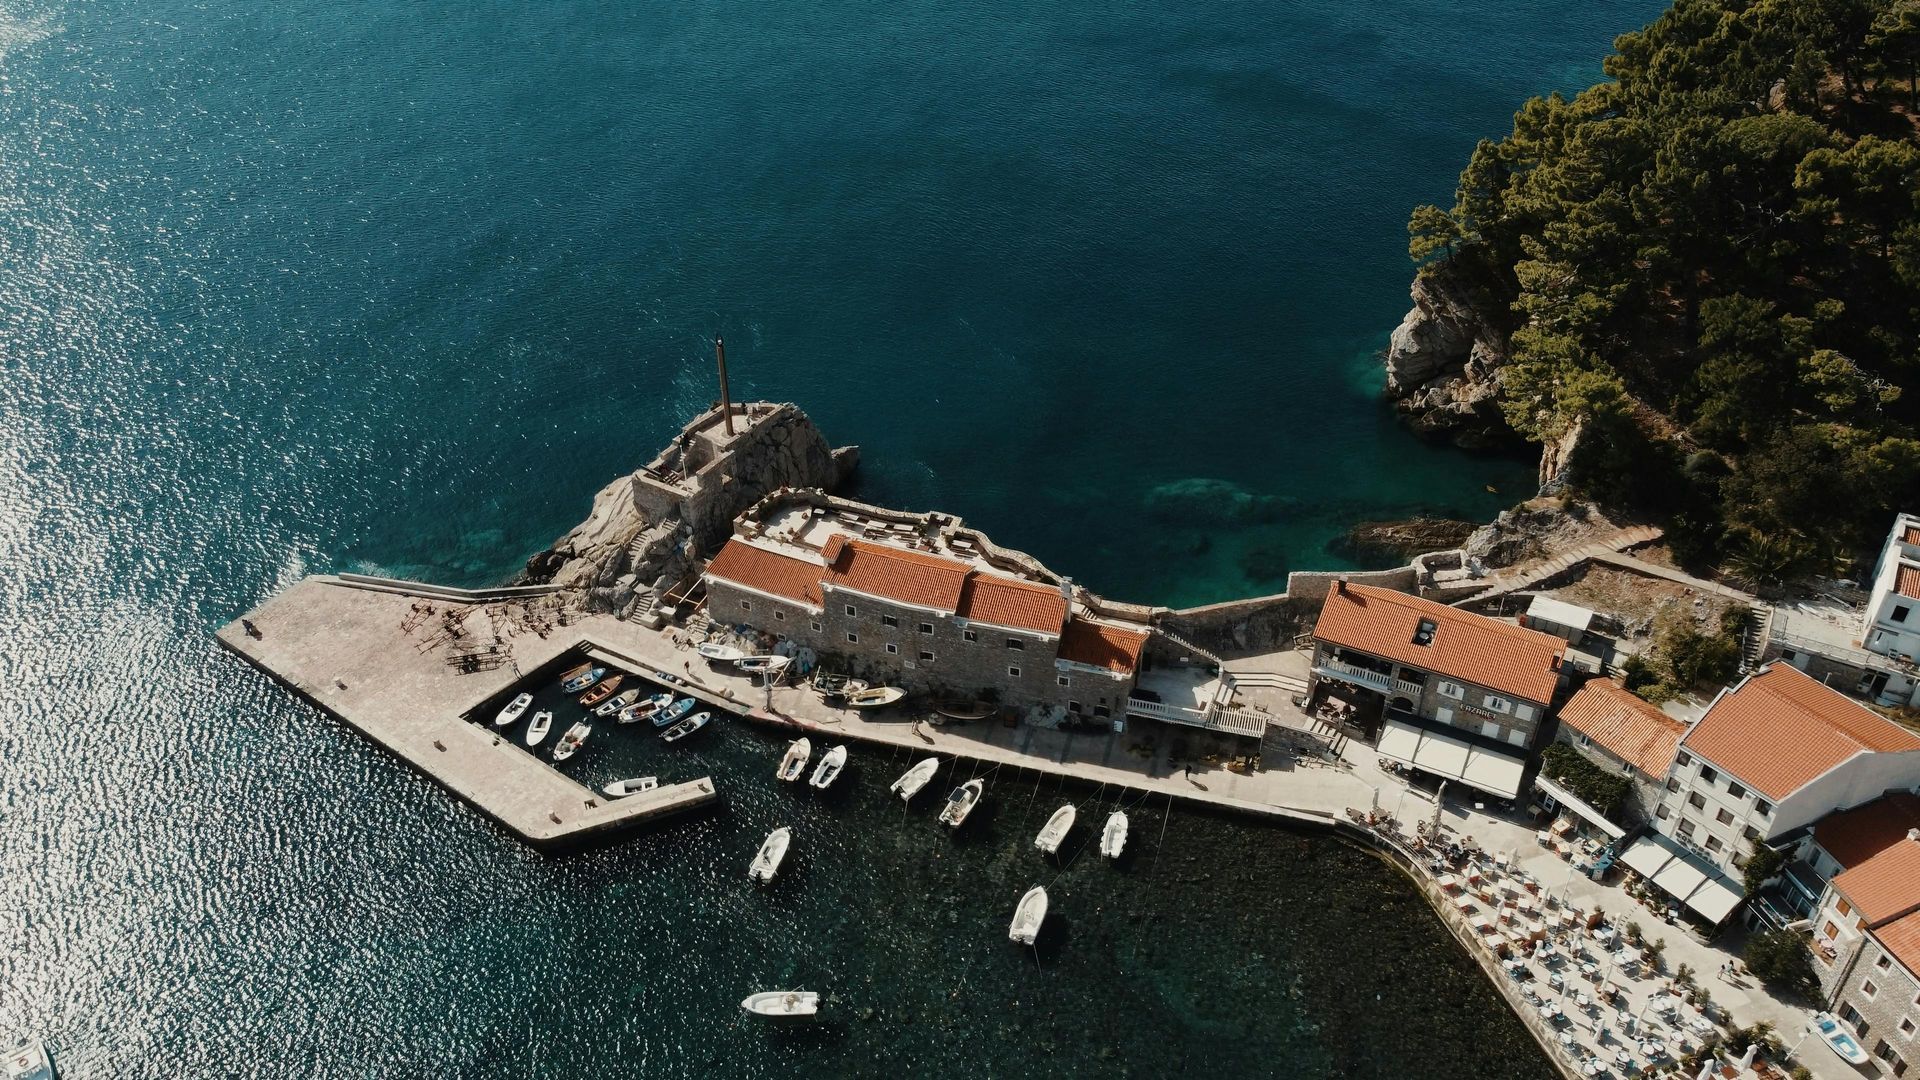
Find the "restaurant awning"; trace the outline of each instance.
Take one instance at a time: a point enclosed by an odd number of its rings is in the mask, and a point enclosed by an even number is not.
[[[1703,858],[1687,851],[1671,838],[1659,833],[1650,833],[1637,840],[1622,857],[1622,862],[1707,921],[1716,925],[1725,920],[1744,899],[1744,889]]]
[[[1512,798],[1518,795],[1525,770],[1525,758],[1493,748],[1459,731],[1434,722],[1422,723],[1419,718],[1400,713],[1389,713],[1376,745],[1377,753],[1429,773],[1455,780],[1503,798]]]
[[[1624,836],[1625,830],[1607,819],[1603,814],[1544,775],[1538,775],[1534,781],[1534,787],[1554,800],[1557,804],[1573,812],[1614,839],[1619,839]]]

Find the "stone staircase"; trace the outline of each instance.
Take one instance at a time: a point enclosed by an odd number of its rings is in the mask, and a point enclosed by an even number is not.
[[[1242,688],[1260,688],[1273,689],[1296,695],[1304,694],[1307,689],[1307,682],[1297,677],[1275,672],[1260,670],[1228,669],[1235,686]]]
[[[1453,601],[1451,606],[1461,607],[1477,604],[1542,583],[1599,555],[1615,553],[1651,542],[1663,536],[1663,530],[1653,526],[1636,526],[1619,530],[1604,539],[1587,544],[1549,559],[1520,564],[1493,575],[1485,588],[1460,600]]]
[[[1160,626],[1154,626],[1152,631],[1168,641],[1194,655],[1205,659],[1225,670],[1226,664],[1219,656]]]
[[[1770,638],[1773,608],[1766,604],[1757,602],[1749,606],[1749,614],[1743,632],[1741,663],[1740,669],[1743,674],[1756,670],[1762,662]]]

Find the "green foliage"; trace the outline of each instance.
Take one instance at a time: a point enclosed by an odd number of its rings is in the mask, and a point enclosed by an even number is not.
[[[1806,940],[1800,935],[1788,930],[1758,932],[1749,938],[1743,953],[1743,959],[1748,969],[1770,987],[1807,996],[1817,991],[1819,984]]]
[[[1611,773],[1567,744],[1556,742],[1548,746],[1542,753],[1542,771],[1551,779],[1559,783],[1579,798],[1603,813],[1609,813],[1631,790],[1630,782],[1625,778]]]
[[[1786,853],[1763,845],[1754,848],[1743,868],[1743,878],[1746,894],[1751,897],[1762,887],[1767,880],[1777,874],[1786,861]]]
[[[1739,621],[1724,622],[1712,633],[1700,629],[1687,612],[1677,607],[1670,607],[1657,615],[1643,671],[1657,672],[1658,681],[1637,692],[1650,701],[1668,700],[1702,683],[1722,683],[1731,679],[1738,669],[1741,642]],[[1631,672],[1627,688],[1633,689]]]
[[[1573,97],[1536,97],[1519,108],[1507,137],[1479,143],[1461,174],[1452,208],[1417,207],[1409,223],[1412,257],[1463,285],[1489,325],[1511,332],[1501,402],[1506,421],[1524,437],[1547,442],[1585,424],[1577,479],[1596,498],[1649,510],[1673,522],[1694,563],[1749,535],[1793,535],[1816,551],[1875,540],[1903,495],[1920,489],[1920,447],[1908,434],[1920,416],[1920,395],[1904,393],[1920,376],[1920,146],[1913,117],[1920,109],[1920,0],[1679,0],[1652,25],[1618,39],[1603,82]],[[1689,467],[1702,449],[1716,451],[1712,470]]]

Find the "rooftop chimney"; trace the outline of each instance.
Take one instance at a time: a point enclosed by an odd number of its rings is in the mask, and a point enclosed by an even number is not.
[[[1906,835],[1909,840],[1920,841],[1920,828],[1913,828],[1908,830]]]
[[[1336,588],[1337,592],[1344,595],[1347,590],[1348,580],[1345,575],[1341,575],[1336,582]]]

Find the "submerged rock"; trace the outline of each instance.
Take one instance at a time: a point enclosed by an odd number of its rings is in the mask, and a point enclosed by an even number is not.
[[[1234,483],[1223,479],[1194,477],[1165,483],[1150,489],[1143,499],[1145,509],[1152,517],[1165,522],[1183,524],[1249,525],[1277,521],[1286,509],[1288,501],[1276,496],[1254,494]]]
[[[1416,555],[1459,548],[1480,526],[1474,522],[1443,518],[1419,517],[1400,521],[1370,521],[1357,524],[1328,546],[1331,552],[1364,564],[1401,565]]]

